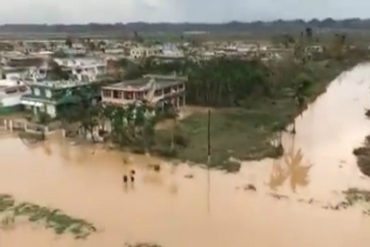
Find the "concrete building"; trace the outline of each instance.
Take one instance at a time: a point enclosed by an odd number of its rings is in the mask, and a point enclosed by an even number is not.
[[[33,112],[36,117],[41,113],[45,113],[52,118],[56,118],[58,116],[59,112],[66,109],[73,112],[73,106],[80,102],[81,98],[77,93],[76,95],[77,90],[83,91],[85,93],[89,93],[89,87],[93,84],[88,82],[72,81],[33,81],[35,82],[28,82],[31,89],[31,93],[23,96],[21,102],[25,109]],[[95,97],[91,94],[91,98]]]
[[[149,47],[140,46],[136,47],[132,47],[130,50],[130,58],[135,60],[154,56],[160,54],[161,50],[155,47]]]
[[[8,113],[15,110],[19,109],[21,106],[21,100],[22,96],[30,92],[29,91],[28,87],[22,82],[17,80],[13,80],[3,79],[5,80],[0,80],[0,113]]]
[[[122,107],[135,103],[145,102],[152,105],[152,106],[160,109],[164,109],[170,107],[177,109],[185,105],[185,86],[186,78],[174,76],[152,75],[147,75],[142,78],[135,80],[124,81],[119,83],[103,87],[101,91],[102,103],[106,105],[114,105]]]
[[[100,80],[107,72],[107,62],[100,59],[92,58],[75,58],[71,59],[54,59],[55,62],[64,70],[70,73],[76,80],[81,81],[85,81],[92,82]]]

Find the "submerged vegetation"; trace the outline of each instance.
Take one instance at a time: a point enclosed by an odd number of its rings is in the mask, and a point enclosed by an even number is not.
[[[89,236],[92,233],[97,231],[94,225],[82,219],[73,218],[65,214],[57,209],[52,209],[27,202],[17,203],[13,197],[9,195],[4,195],[0,194],[0,207],[1,225],[4,227],[9,227],[15,224],[16,220],[19,218],[24,218],[31,222],[37,223],[41,223],[47,228],[52,228],[56,234],[60,234],[67,233],[73,234],[76,239],[83,239]]]
[[[367,136],[364,143],[362,147],[358,148],[356,148],[353,152],[354,154],[357,158],[357,163],[362,173],[368,176],[370,176],[370,136]],[[369,119],[370,117],[370,110],[367,110],[365,114]]]
[[[345,196],[346,194],[346,199],[351,206],[357,202],[365,202],[369,203],[370,201],[370,191],[355,189],[356,188],[352,188],[344,192]]]
[[[366,140],[363,147],[358,148],[354,150],[354,154],[355,154],[357,158],[357,162],[360,169],[362,173],[368,176],[370,176],[370,137],[369,135],[366,139]]]
[[[127,243],[126,242],[125,247],[161,247],[160,245],[152,243],[141,243],[131,244]]]
[[[366,215],[370,215],[370,191],[366,190],[361,190],[356,188],[352,188],[348,190],[344,192],[344,193],[346,197],[346,201],[345,203],[349,205],[347,206],[353,206],[360,203],[364,204],[365,208],[362,212]]]

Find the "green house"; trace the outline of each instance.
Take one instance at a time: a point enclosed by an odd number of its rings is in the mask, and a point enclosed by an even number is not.
[[[28,83],[31,89],[31,93],[23,96],[21,102],[25,109],[33,112],[36,117],[43,113],[54,119],[58,117],[59,113],[66,110],[73,111],[74,106],[78,105],[84,100],[91,100],[91,104],[99,98],[99,91],[96,85],[90,82],[70,81],[37,81]]]

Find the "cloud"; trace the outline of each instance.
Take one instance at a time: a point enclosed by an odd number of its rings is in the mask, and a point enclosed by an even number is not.
[[[359,17],[364,18],[369,17],[370,1],[366,0],[356,0],[355,5],[353,0],[230,0],[61,0],[4,0],[7,2],[2,1],[0,9],[0,23],[79,23],[100,22],[107,23],[140,21],[157,22],[222,22],[236,20],[244,21],[282,19],[291,19],[300,18],[304,19],[332,17],[337,18]]]

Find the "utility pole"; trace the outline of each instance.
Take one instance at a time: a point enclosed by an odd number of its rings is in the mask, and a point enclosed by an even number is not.
[[[207,139],[208,145],[208,149],[207,147],[208,152],[208,156],[207,163],[208,167],[210,166],[211,158],[211,140],[210,135],[211,135],[210,131],[211,133],[211,110],[208,110],[208,132],[207,136],[208,140]]]
[[[209,214],[210,212],[210,174],[211,156],[211,110],[208,110],[208,124],[207,143],[207,208]]]

